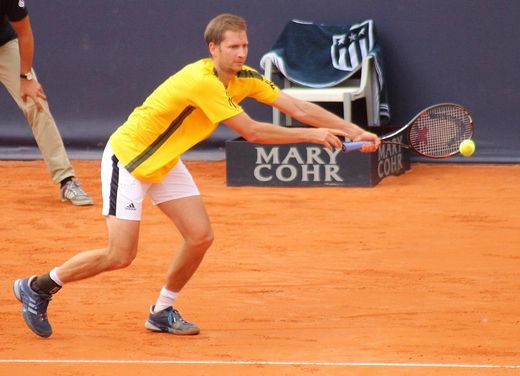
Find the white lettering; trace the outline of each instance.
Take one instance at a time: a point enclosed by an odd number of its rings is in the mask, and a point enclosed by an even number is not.
[[[395,175],[403,171],[404,169],[402,161],[402,154],[398,154],[378,162],[377,171],[380,178],[391,175]]]
[[[267,154],[265,148],[261,147],[256,147],[257,153],[257,157],[256,164],[267,163],[278,164],[280,163],[279,156],[279,147],[272,147],[269,154]]]
[[[272,179],[272,175],[264,176],[262,175],[261,170],[264,169],[268,170],[270,173],[271,169],[271,166],[269,165],[264,165],[266,164],[262,165],[257,165],[254,170],[254,177],[259,181],[265,182],[273,180]]]
[[[314,162],[320,164],[326,164],[320,156],[322,148],[316,147],[307,147],[307,158],[306,163],[309,164],[313,164]]]
[[[329,182],[335,180],[333,181],[337,181],[341,182],[344,180],[338,175],[339,169],[340,169],[338,165],[325,165],[325,181]]]
[[[388,158],[384,160],[384,166],[383,164],[384,172],[385,176],[388,176],[390,174],[391,168],[391,162],[392,158]]]
[[[256,165],[253,172],[255,179],[260,182],[267,182],[275,180],[282,182],[289,182],[297,180],[304,182],[318,182],[322,181],[329,182],[342,182],[343,180],[340,174],[340,168],[337,164],[337,158],[342,150],[329,150],[322,147],[311,146],[306,148],[290,147],[285,155],[280,153],[280,147],[256,147],[257,156],[256,159]]]
[[[304,162],[299,153],[297,148],[295,147],[291,147],[285,158],[283,160],[281,164],[289,164],[289,161],[294,158],[297,163],[298,164],[302,165],[305,163]]]
[[[379,147],[378,152],[378,158],[379,160],[397,155],[401,153],[401,146],[397,144],[383,144]],[[403,143],[403,135],[399,135],[394,137],[388,141],[399,143]]]
[[[302,165],[302,176],[301,180],[305,182],[309,181],[309,175],[311,175],[314,177],[311,181],[320,181],[320,166],[321,165],[318,164],[314,165]]]
[[[296,167],[291,165],[280,165],[276,170],[276,176],[280,181],[287,182],[291,181],[295,179],[298,173]],[[289,174],[286,178],[284,175],[284,170],[288,170]]]

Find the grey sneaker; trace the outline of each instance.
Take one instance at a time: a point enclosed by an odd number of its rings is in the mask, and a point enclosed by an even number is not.
[[[170,307],[164,310],[154,313],[154,306],[152,305],[148,319],[145,323],[145,327],[150,330],[158,332],[166,332],[178,335],[195,335],[199,333],[199,328],[196,324],[190,323],[184,320],[178,311]]]
[[[80,206],[93,205],[93,201],[88,195],[81,187],[78,181],[73,179],[73,180],[67,182],[61,189],[61,202],[70,201],[73,205]]]
[[[23,319],[31,330],[36,334],[42,337],[49,337],[52,333],[52,328],[47,318],[47,308],[51,299],[51,295],[38,293],[30,287],[30,282],[37,276],[33,276],[29,278],[18,279],[14,282],[13,287],[14,295],[22,304],[22,311]]]

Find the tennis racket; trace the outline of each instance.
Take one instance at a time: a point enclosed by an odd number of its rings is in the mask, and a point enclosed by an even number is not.
[[[455,155],[459,153],[459,146],[462,141],[472,137],[474,127],[472,118],[468,111],[463,107],[457,104],[446,103],[430,106],[419,113],[407,124],[398,130],[381,137],[382,144],[395,144],[411,150],[420,155],[432,158],[447,158]],[[367,142],[365,141],[343,142],[342,151],[349,152],[361,149]],[[397,136],[407,131],[408,144],[395,140]]]

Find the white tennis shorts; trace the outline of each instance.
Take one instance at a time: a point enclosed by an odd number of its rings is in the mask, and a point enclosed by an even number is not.
[[[155,205],[168,201],[186,197],[200,195],[199,191],[191,175],[181,160],[173,167],[160,183],[151,183],[140,181],[128,172],[115,156],[109,143],[108,142],[103,154],[101,166],[101,174],[103,205],[102,213],[106,216],[111,215],[121,219],[140,221],[142,214],[142,206],[145,195],[148,194]]]

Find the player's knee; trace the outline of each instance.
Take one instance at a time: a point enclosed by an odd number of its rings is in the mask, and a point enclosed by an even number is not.
[[[214,234],[211,228],[208,228],[191,235],[191,236],[186,239],[187,243],[189,244],[191,248],[200,250],[205,251],[210,247],[214,240]]]
[[[135,258],[119,258],[111,260],[111,269],[114,270],[119,269],[123,269],[129,266],[130,266],[134,259]]]
[[[136,256],[136,252],[129,251],[125,252],[115,252],[113,251],[108,254],[107,258],[108,264],[108,268],[112,270],[122,269],[127,267],[131,265]]]

